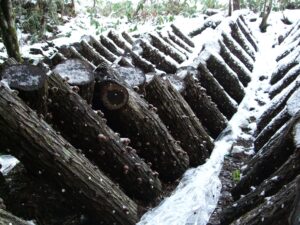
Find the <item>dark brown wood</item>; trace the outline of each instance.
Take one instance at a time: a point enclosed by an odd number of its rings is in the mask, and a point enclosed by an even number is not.
[[[227,125],[227,120],[217,107],[217,106],[211,99],[207,94],[205,89],[202,87],[200,82],[196,81],[192,75],[187,75],[184,79],[185,88],[182,93],[183,96],[203,125],[207,130],[210,135],[215,139],[222,131]]]
[[[134,41],[132,37],[125,31],[124,30],[121,34],[126,41],[130,44],[132,45]]]
[[[190,160],[190,166],[196,166],[204,163],[207,158],[209,157],[214,145],[209,135],[207,134],[202,125],[188,104],[176,89],[171,84],[168,80],[163,80],[156,75],[146,86],[146,100],[154,106],[152,107],[157,107],[159,117],[167,126],[173,137],[180,142],[181,147],[188,153]]]
[[[289,224],[288,219],[291,211],[293,207],[294,200],[296,196],[297,185],[299,177],[282,188],[277,194],[267,199],[263,203],[230,224],[233,225],[251,225],[255,224],[264,225],[278,225]]]
[[[108,178],[84,156],[77,151],[73,146],[54,131],[53,128],[36,115],[31,109],[21,102],[19,98],[11,94],[9,90],[3,86],[0,87],[0,138],[1,148],[5,149],[9,148],[12,154],[16,156],[24,165],[28,169],[37,173],[40,171],[45,174],[45,178],[49,182],[53,182],[66,190],[67,192],[74,193],[72,196],[84,205],[99,223],[102,221],[109,224],[115,223],[132,225],[137,222],[137,205],[130,199]]]
[[[177,68],[176,64],[166,58],[166,56],[157,49],[150,44],[142,40],[140,40],[139,43],[137,43],[143,50],[141,54],[142,57],[148,60],[156,66],[156,68],[166,72],[167,73],[175,73],[177,69]]]
[[[251,71],[253,70],[253,66],[254,62],[253,60],[238,43],[231,37],[227,34],[223,32],[222,33],[223,41],[228,48],[236,57],[240,59],[247,68]]]
[[[29,222],[27,222],[24,220],[17,217],[6,211],[2,209],[0,209],[0,225],[30,225]]]
[[[127,139],[122,139],[109,128],[105,123],[105,119],[100,117],[87,103],[80,98],[80,96],[73,92],[70,87],[63,82],[56,74],[49,77],[51,105],[49,107],[53,118],[52,122],[60,131],[62,135],[76,147],[82,149],[84,154],[115,181],[119,183],[122,188],[131,196],[145,200],[151,200],[157,196],[161,190],[161,185],[159,180],[155,176],[155,174],[137,155],[127,144]]]
[[[117,47],[111,40],[103,35],[100,35],[100,42],[108,49],[114,54],[117,56],[121,56],[123,54],[122,50]]]
[[[253,36],[252,37],[252,33],[249,31],[249,27],[246,27],[245,23],[244,22],[241,18],[240,16],[237,20],[237,24],[239,28],[246,38],[249,43],[251,44],[255,51],[258,51],[258,48],[257,43]]]
[[[46,100],[48,95],[47,82],[47,75],[43,70],[38,67],[30,65],[19,65],[15,64],[15,65],[8,66],[2,71],[1,75],[1,79],[6,81],[11,89],[17,90],[19,95],[32,109],[36,110],[38,114],[46,114],[47,110]]]
[[[125,52],[129,50],[131,50],[131,46],[130,46],[124,41],[122,39],[119,34],[118,35],[115,31],[111,30],[110,30],[107,36],[120,48],[124,50]]]
[[[64,79],[69,84],[75,89],[73,90],[77,89],[78,94],[90,104],[92,101],[95,81],[93,69],[87,64],[83,61],[78,59],[69,59],[60,64],[57,65],[53,70],[53,71]]]
[[[150,105],[134,91],[129,88],[127,88],[129,95],[129,99],[126,105],[122,109],[111,111],[102,107],[103,111],[107,119],[109,126],[122,135],[130,138],[133,147],[136,149],[139,156],[144,158],[147,162],[151,162],[154,169],[158,171],[161,178],[166,181],[172,181],[180,177],[186,170],[189,164],[188,156],[182,149],[179,144],[170,134],[165,125],[155,112],[156,108]],[[116,70],[112,76],[118,75]]]
[[[186,57],[181,53],[169,44],[159,37],[157,35],[153,34],[150,33],[149,36],[151,37],[151,41],[152,45],[161,51],[166,55],[168,55],[178,62],[178,63],[182,63],[185,59],[186,61]]]
[[[240,103],[244,97],[245,93],[243,86],[240,82],[235,72],[227,65],[226,64],[220,56],[213,53],[211,53],[209,57],[208,57],[206,61],[206,65],[208,69],[213,75],[215,78],[225,90],[229,95],[231,97],[238,103]]]
[[[168,35],[172,41],[176,44],[181,48],[185,50],[187,52],[191,53],[193,52],[189,46],[183,41],[179,38],[172,32],[168,32]]]
[[[183,34],[181,30],[173,24],[171,24],[172,31],[173,31],[175,35],[176,35],[181,39],[187,44],[191,47],[194,48],[195,46],[195,45],[191,39],[184,34]]]
[[[160,37],[167,43],[178,51],[186,56],[187,59],[189,55],[189,53],[178,45],[172,40],[171,40],[169,36],[166,36],[160,32],[157,32],[159,36]]]
[[[130,51],[130,55],[132,58],[133,64],[142,70],[144,73],[155,72],[155,68],[153,64],[136,53],[132,51]]]
[[[204,64],[200,62],[197,69],[198,69],[199,73],[197,76],[202,86],[206,89],[207,93],[211,98],[213,102],[215,102],[218,107],[222,113],[226,116],[227,119],[230,119],[237,110],[237,104],[230,97],[220,85],[216,80],[214,77]]]

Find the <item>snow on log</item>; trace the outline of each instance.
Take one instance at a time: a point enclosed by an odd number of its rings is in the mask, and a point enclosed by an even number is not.
[[[189,162],[187,154],[182,150],[178,143],[170,134],[165,125],[155,112],[156,108],[150,105],[134,91],[129,88],[126,88],[129,94],[129,98],[127,104],[119,110],[111,110],[103,108],[104,113],[110,126],[116,131],[120,132],[122,135],[130,138],[132,142],[132,146],[136,149],[139,156],[144,158],[147,162],[151,162],[153,168],[159,172],[161,179],[170,181],[179,178],[185,171],[188,168]],[[114,69],[110,69],[107,73],[112,73]],[[115,71],[112,77],[119,73]],[[121,77],[118,74],[117,77]]]
[[[105,124],[105,119],[100,117],[86,102],[81,99],[79,95],[72,91],[70,87],[62,81],[58,75],[51,75],[49,78],[51,104],[48,109],[51,110],[53,118],[52,122],[60,131],[62,135],[76,147],[82,149],[83,153],[102,170],[118,183],[129,195],[145,200],[151,200],[159,194],[161,189],[160,181],[156,178],[154,173],[137,155],[127,144]]]
[[[100,35],[100,42],[108,49],[114,54],[117,56],[121,56],[123,54],[123,50],[121,49],[117,46],[108,38],[103,35]]]
[[[182,39],[177,37],[173,32],[168,31],[168,35],[171,40],[181,48],[183,49],[187,52],[191,53],[193,52],[190,46],[185,43]]]
[[[93,96],[95,80],[94,75],[93,68],[92,68],[87,64],[83,61],[78,59],[69,59],[58,65],[52,70],[61,77],[78,92],[78,94],[90,104],[92,100]]]
[[[78,52],[74,46],[70,46],[67,50],[66,48],[65,51],[69,52],[70,56],[69,57],[67,56],[63,53],[67,58],[74,58],[79,59],[83,61],[88,64],[94,69],[96,68],[96,66],[83,56]]]
[[[47,75],[43,70],[38,67],[30,65],[20,65],[14,64],[16,65],[11,65],[4,68],[1,74],[1,79],[6,81],[11,89],[17,90],[19,95],[23,100],[27,104],[33,109],[37,111],[38,114],[46,114],[47,108],[46,102],[48,93],[47,86]]]
[[[222,35],[223,41],[228,48],[237,58],[241,60],[244,65],[251,71],[253,70],[253,66],[254,62],[253,60],[238,43],[229,35],[223,32],[222,31]]]
[[[291,44],[290,43],[287,47],[286,45],[285,47],[281,53],[277,56],[276,61],[278,62],[289,55],[299,46],[300,46],[300,39],[296,41]]]
[[[211,20],[211,18],[207,18],[209,19],[206,19],[200,27],[196,29],[191,32],[190,32],[188,36],[193,37],[194,37],[201,34],[202,32],[208,28],[210,28],[215,29],[221,22],[221,20],[217,21]]]
[[[137,67],[141,69],[144,73],[155,72],[155,66],[150,62],[146,59],[137,54],[136,52],[131,51],[129,52],[131,57],[132,57],[133,64]]]
[[[25,221],[25,220],[19,218],[6,211],[2,209],[0,209],[0,225],[30,225],[30,223]]]
[[[122,37],[114,31],[112,30],[110,30],[107,36],[120,48],[124,50],[125,52],[131,49],[131,45],[130,47],[123,39],[122,41]]]
[[[89,36],[89,40],[88,43],[101,55],[108,60],[113,63],[117,58],[117,56],[104,46],[96,39],[92,36]]]
[[[51,61],[51,65],[52,67],[57,65],[65,61],[66,59],[67,61],[67,59],[62,53],[58,52],[57,53],[53,55],[50,59]]]
[[[199,72],[197,76],[202,86],[206,89],[207,93],[216,104],[220,110],[226,117],[228,119],[230,119],[237,110],[237,103],[228,95],[224,89],[218,82],[207,68],[205,64],[200,62],[197,68]]]
[[[173,33],[179,37],[181,39],[188,45],[193,48],[195,47],[195,45],[191,39],[181,32],[181,30],[173,24],[171,24],[171,26]]]
[[[225,44],[221,41],[219,41],[220,49],[220,54],[228,66],[235,72],[243,86],[246,87],[251,80],[251,74],[247,67],[244,66],[244,65],[236,56],[232,54]]]
[[[1,85],[0,92],[0,137],[1,148],[8,149],[23,163],[25,167],[31,171],[40,171],[45,174],[45,179],[55,183],[63,188],[69,193],[73,193],[72,197],[86,206],[90,214],[101,223],[114,224],[131,225],[136,224],[138,218],[137,205],[130,199],[107,177],[84,156],[77,151],[73,146],[54,131],[53,128],[36,115],[31,109],[24,104],[5,87]]]
[[[218,108],[216,104],[212,101],[211,97],[207,95],[206,90],[202,87],[200,82],[195,79],[190,73],[184,79],[184,83],[185,87],[182,94],[185,99],[208,132],[214,139],[224,130],[227,125],[227,120]]]
[[[132,37],[125,31],[124,30],[121,34],[124,39],[130,44],[132,45],[134,41]]]
[[[171,84],[169,80],[163,80],[159,76],[154,76],[154,78],[147,84],[145,89],[146,95],[145,97],[147,101],[153,105],[153,107],[157,107],[158,114],[161,119],[168,128],[173,137],[180,142],[180,146],[188,153],[191,166],[197,166],[204,163],[209,157],[214,145],[209,135],[207,134],[202,125],[188,104],[176,89]]]
[[[114,69],[118,71],[120,73],[118,73],[121,79],[122,78],[129,87],[133,88],[136,92],[141,93],[143,92],[146,82],[146,76],[144,72],[138,68],[131,67],[115,66],[114,65]]]
[[[249,27],[246,26],[244,20],[240,19],[242,18],[240,16],[237,20],[237,24],[239,28],[246,38],[247,40],[252,46],[257,53],[258,49],[257,43],[255,39],[250,31]]]

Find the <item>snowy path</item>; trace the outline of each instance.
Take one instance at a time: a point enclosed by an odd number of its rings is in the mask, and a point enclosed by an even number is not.
[[[271,31],[269,34],[256,34],[259,40],[259,51],[256,56],[256,60],[252,74],[252,80],[246,90],[246,94],[243,100],[239,106],[238,111],[229,122],[228,126],[215,142],[215,147],[211,156],[205,164],[187,171],[176,189],[171,196],[167,198],[157,207],[151,210],[144,215],[138,225],[206,225],[209,220],[211,214],[214,210],[220,197],[221,185],[219,177],[225,155],[229,153],[233,146],[235,151],[240,150],[245,150],[234,144],[239,137],[246,140],[253,139],[252,135],[256,127],[255,120],[250,120],[250,117],[258,118],[264,108],[259,105],[258,101],[266,103],[269,101],[268,94],[265,92],[268,90],[269,78],[276,65],[275,58],[277,50],[271,47],[274,42],[274,38],[276,33]],[[250,135],[242,131],[242,128],[248,128]],[[269,77],[262,81],[258,80],[262,76]]]

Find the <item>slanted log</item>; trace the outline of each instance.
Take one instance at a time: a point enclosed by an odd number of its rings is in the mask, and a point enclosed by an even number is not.
[[[300,63],[296,61],[292,61],[289,63],[280,64],[280,66],[273,72],[270,80],[270,84],[273,85],[280,81],[288,72],[299,64]]]
[[[68,59],[62,54],[63,53],[58,52],[55,54],[50,58],[51,62],[51,66],[53,67],[65,61],[66,60]]]
[[[246,38],[249,43],[251,44],[255,51],[258,51],[258,47],[256,42],[254,38],[249,30],[249,27],[246,26],[244,22],[241,18],[240,16],[237,20],[237,24],[239,28]]]
[[[223,32],[222,33],[223,41],[228,48],[236,57],[240,59],[247,68],[251,71],[253,70],[253,66],[254,62],[253,60],[238,43],[231,37],[227,34]]]
[[[96,66],[88,60],[77,51],[75,47],[71,46],[67,49],[64,50],[70,53],[67,54],[70,54],[70,57],[68,57],[64,54],[66,53],[62,53],[68,58],[72,58],[79,59],[83,61],[87,64],[91,66],[94,69],[96,69]]]
[[[119,34],[118,35],[115,31],[111,30],[110,30],[107,36],[120,48],[124,50],[125,52],[131,49],[131,46],[130,46],[124,41],[122,39]]]
[[[227,120],[224,116],[220,111],[215,103],[211,100],[210,96],[207,95],[206,90],[202,87],[200,82],[196,81],[194,77],[190,74],[184,78],[184,83],[185,87],[182,94],[185,99],[208,132],[214,139],[224,130],[227,125]]]
[[[124,30],[121,34],[124,39],[130,44],[132,45],[134,41],[132,37],[125,31]]]
[[[19,218],[6,211],[2,209],[0,209],[0,225],[30,225],[30,223],[25,221],[25,220]]]
[[[243,86],[246,87],[251,80],[251,74],[250,72],[238,58],[230,52],[230,51],[222,41],[219,41],[220,47],[220,54],[228,66],[235,72]]]
[[[231,30],[231,34],[232,36],[240,45],[247,53],[254,61],[255,59],[255,51],[252,46],[247,40],[239,28],[237,24],[238,23],[232,22],[228,24],[230,25]]]
[[[155,65],[157,66],[155,67],[167,73],[175,73],[177,69],[177,66],[175,61],[171,60],[168,58],[157,49],[148,43],[142,40],[140,40],[138,44],[142,49],[143,50],[141,54],[142,57],[148,60]]]
[[[100,35],[100,42],[108,49],[114,54],[117,56],[121,56],[123,54],[123,50],[122,50],[115,45],[112,41],[103,35]]]
[[[204,163],[207,158],[209,157],[214,145],[209,135],[207,134],[202,125],[188,104],[176,89],[171,84],[169,80],[165,80],[155,75],[154,78],[147,84],[145,89],[146,93],[145,99],[154,106],[152,107],[157,107],[159,117],[167,126],[173,137],[180,142],[181,147],[187,152],[189,157],[191,166],[197,166]]]
[[[130,51],[130,55],[132,58],[133,64],[142,70],[144,73],[155,72],[155,66],[150,62],[139,55],[135,52],[134,51]]]
[[[248,194],[232,204],[232,205],[228,207],[223,210],[221,216],[221,220],[222,224],[226,225],[239,218],[239,217],[263,203],[266,198],[275,194],[285,185],[292,181],[300,172],[300,151],[298,150],[292,155],[290,157],[282,166],[260,185]]]
[[[181,63],[186,60],[186,57],[181,53],[173,47],[166,42],[161,38],[155,35],[150,33],[149,36],[151,37],[151,41],[152,45],[161,51],[165,53],[165,55],[168,55],[173,58],[176,62]]]
[[[192,40],[181,32],[180,29],[173,24],[171,24],[171,26],[173,33],[179,37],[181,39],[187,44],[191,47],[194,48],[195,46],[195,45]]]
[[[117,58],[117,56],[115,55],[108,49],[101,44],[101,42],[100,42],[92,36],[89,36],[89,43],[98,53],[111,62],[114,62]]]
[[[47,84],[47,75],[43,70],[38,67],[30,65],[19,65],[15,64],[7,67],[2,71],[1,75],[1,79],[6,81],[8,83],[9,87],[13,89],[18,91],[18,95],[33,109],[37,111],[38,114],[46,114],[47,110],[46,100],[48,95]]]
[[[216,104],[220,110],[226,117],[229,120],[237,110],[237,104],[226,92],[220,85],[216,80],[214,77],[204,64],[200,62],[197,69],[198,69],[199,73],[197,76],[202,86],[206,89],[207,93],[212,99],[212,101],[216,103]]]
[[[168,35],[172,41],[176,44],[181,48],[185,50],[187,52],[191,53],[193,52],[189,46],[183,41],[179,38],[172,32],[168,31]]]
[[[300,219],[300,179],[298,175],[298,179],[295,181],[297,182],[296,187],[296,194],[293,206],[291,212],[289,216],[289,224],[292,225],[299,225]]]
[[[282,165],[289,157],[295,151],[295,146],[293,140],[293,128],[299,121],[300,114],[296,114],[294,117],[289,120],[287,124],[283,127],[274,135],[272,137],[247,164],[247,169],[246,173],[242,178],[232,190],[232,195],[234,199],[238,199],[240,195],[249,193],[251,189],[251,186],[258,186],[262,181],[268,177]]]
[[[288,220],[291,211],[292,211],[295,198],[299,194],[295,191],[299,190],[300,178],[299,176],[287,185],[282,188],[278,193],[271,197],[267,199],[263,203],[230,224],[233,225],[251,225],[255,224],[264,225],[278,225],[289,224]]]
[[[49,78],[51,104],[49,107],[53,118],[52,122],[60,131],[62,135],[76,147],[82,149],[83,153],[102,170],[118,183],[131,196],[145,200],[151,200],[159,194],[161,189],[160,181],[155,177],[155,173],[145,164],[129,146],[126,147],[127,139],[122,139],[109,128],[105,123],[105,119],[102,118],[84,101],[66,84],[56,75],[51,75]],[[97,91],[97,86],[94,90]],[[107,97],[108,101],[111,99]]]
[[[276,61],[278,62],[289,55],[290,54],[299,46],[300,46],[300,40],[298,41],[293,43],[293,44],[286,46],[283,52],[277,56]]]
[[[90,214],[100,223],[103,222],[109,224],[115,223],[132,225],[137,222],[137,205],[130,199],[108,178],[84,156],[77,151],[72,145],[60,136],[57,133],[53,128],[41,119],[17,97],[12,95],[10,91],[5,87],[1,85],[0,92],[0,138],[1,148],[6,149],[10,149],[11,153],[17,157],[24,165],[29,170],[37,173],[40,171],[45,174],[45,179],[54,183],[72,194],[73,198],[85,205]]]
[[[159,172],[161,179],[168,181],[172,181],[180,177],[186,170],[189,164],[188,156],[181,148],[176,140],[172,137],[164,124],[155,112],[155,108],[151,106],[135,92],[129,88],[127,88],[129,96],[127,104],[123,107],[117,110],[110,110],[106,108],[102,109],[108,122],[109,126],[122,135],[130,138],[133,147],[136,149],[139,156],[144,158],[148,162],[152,162],[153,168]],[[116,73],[111,75],[114,77],[117,73],[117,71],[113,72],[113,69],[109,69],[107,73]]]
[[[242,100],[245,94],[244,89],[237,76],[233,70],[228,66],[226,64],[222,58],[218,55],[211,53],[209,57],[206,60],[206,65],[208,69],[213,75],[216,79],[229,95],[231,97],[239,104]]]
[[[187,59],[189,56],[187,52],[182,48],[176,44],[173,40],[171,40],[169,36],[166,36],[160,32],[157,32],[160,38],[161,38],[167,43],[174,48],[179,52],[186,56]]]
[[[216,29],[215,28],[222,22],[220,21],[213,21],[210,19],[206,19],[202,25],[198,28],[189,33],[189,36],[193,38],[194,37],[201,34],[202,32],[208,28]]]
[[[91,66],[85,63],[85,62],[78,59],[69,59],[60,64],[57,65],[53,70],[53,71],[65,80],[70,85],[75,89],[79,89],[80,90],[76,90],[80,96],[84,99],[90,104],[92,100],[93,96],[94,86],[95,83],[94,78],[93,68],[89,67]]]

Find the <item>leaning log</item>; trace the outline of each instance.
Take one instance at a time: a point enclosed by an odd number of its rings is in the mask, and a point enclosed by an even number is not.
[[[296,190],[299,190],[300,180],[299,176],[296,178],[286,186],[285,186],[275,195],[267,199],[260,205],[233,222],[231,225],[251,225],[255,224],[266,225],[278,225],[289,224],[288,220],[289,220],[290,213],[293,209],[294,200],[298,194]]]
[[[12,65],[7,67],[2,71],[1,75],[1,79],[6,81],[8,83],[9,87],[13,89],[18,91],[19,95],[32,109],[36,110],[38,114],[46,114],[47,110],[46,100],[48,95],[47,82],[47,75],[43,70],[38,67],[30,65]]]
[[[210,19],[206,19],[202,25],[198,28],[189,33],[190,38],[191,37],[194,37],[201,34],[202,32],[208,28],[216,29],[215,28],[222,22],[220,21],[214,21]]]
[[[19,218],[6,211],[2,209],[0,209],[0,225],[30,225],[30,223],[25,221],[25,220]]]
[[[298,176],[298,179],[295,181],[297,182],[296,187],[296,196],[292,207],[291,212],[289,216],[289,224],[292,225],[299,225],[300,219],[300,180]]]
[[[185,50],[187,52],[191,53],[193,52],[189,46],[190,45],[188,45],[174,34],[173,32],[168,32],[168,35],[172,41],[176,44],[181,48]]]
[[[1,85],[0,92],[0,138],[1,148],[6,149],[10,149],[11,153],[17,157],[25,166],[29,170],[36,173],[40,171],[45,174],[45,179],[53,182],[71,194],[72,193],[73,198],[85,205],[87,210],[100,222],[132,225],[137,222],[137,205],[130,199],[108,178],[84,156],[77,151],[73,146],[54,131],[53,128],[41,119],[17,97],[12,95],[10,91],[5,87]],[[20,139],[22,143],[20,146]]]
[[[62,135],[76,147],[81,149],[86,156],[97,165],[115,181],[119,183],[122,188],[130,195],[145,200],[151,200],[159,194],[161,189],[161,185],[159,180],[151,170],[136,154],[128,145],[126,147],[127,139],[122,139],[109,128],[105,123],[105,119],[100,117],[86,102],[81,99],[79,95],[72,91],[70,87],[64,83],[60,77],[56,75],[50,75],[49,80],[51,105],[49,107],[53,118],[52,122],[60,131]],[[115,101],[115,95],[112,89],[113,94],[105,98],[109,101],[112,97]],[[97,91],[96,86],[94,91]]]
[[[125,52],[131,49],[131,46],[130,46],[123,40],[122,39],[119,34],[118,35],[115,31],[111,30],[110,30],[107,36],[120,48],[124,50]]]
[[[124,30],[121,34],[124,39],[130,44],[132,45],[134,41],[132,37],[125,31]]]
[[[255,51],[258,51],[258,47],[256,42],[254,38],[250,32],[249,29],[249,27],[247,27],[242,19],[241,18],[243,17],[239,17],[237,20],[237,24],[241,31],[244,35],[250,44],[251,44]]]
[[[151,106],[135,92],[129,88],[126,87],[129,96],[127,104],[122,108],[115,110],[110,110],[104,107],[103,111],[107,119],[109,126],[120,133],[123,136],[129,137],[132,142],[132,146],[136,149],[139,156],[144,158],[147,162],[151,162],[155,170],[159,172],[161,179],[169,181],[179,178],[187,168],[189,164],[188,156],[181,148],[178,143],[170,134],[165,125],[155,112],[155,108]],[[94,99],[94,101],[101,101],[101,99]],[[107,73],[112,73],[110,68]],[[97,93],[95,89],[95,97]]]
[[[70,56],[66,58],[74,58],[79,59],[83,61],[87,64],[88,64],[94,69],[96,69],[96,66],[88,60],[77,51],[75,47],[71,46],[71,47],[64,49],[69,52]]]
[[[189,55],[188,54],[185,50],[178,45],[172,40],[171,40],[169,36],[167,36],[164,34],[161,33],[163,32],[157,32],[160,38],[161,38],[167,43],[174,48],[179,52],[186,56],[187,59]]]
[[[201,83],[196,81],[192,75],[187,75],[184,79],[184,83],[185,87],[182,93],[183,96],[201,122],[208,132],[214,139],[224,130],[227,125],[227,120],[224,116],[220,111],[215,103],[211,99],[207,94],[205,88],[201,87]]]
[[[57,65],[53,70],[53,71],[65,80],[70,85],[75,89],[73,90],[77,89],[78,94],[90,104],[92,100],[94,88],[94,82],[95,84],[94,77],[93,68],[89,67],[91,66],[85,63],[85,62],[78,59],[69,59],[60,64]]]
[[[197,76],[202,86],[206,89],[207,93],[212,99],[212,101],[216,103],[221,112],[225,115],[227,119],[230,119],[237,110],[237,106],[236,102],[232,99],[220,85],[216,80],[214,77],[204,64],[200,62],[197,69],[198,69],[199,73]]]
[[[65,61],[66,59],[67,61],[67,59],[64,55],[59,52],[58,52],[55,54],[50,58],[51,62],[51,67],[55,66]]]
[[[117,56],[121,56],[123,54],[123,50],[122,50],[118,47],[109,39],[103,35],[101,35],[100,38],[100,42],[108,49],[114,54]]]
[[[155,72],[155,66],[150,62],[139,55],[135,52],[133,51],[131,51],[129,52],[131,57],[132,57],[133,64],[142,70],[144,73]]]
[[[163,80],[157,76],[153,76],[155,77],[147,84],[145,89],[146,93],[145,99],[154,106],[152,107],[157,107],[158,115],[167,126],[173,137],[180,142],[181,147],[187,152],[190,159],[190,166],[197,166],[204,163],[209,156],[214,146],[210,137],[206,132],[198,119],[188,104],[176,89],[171,84],[168,80]]]
[[[194,48],[195,46],[195,45],[192,40],[181,32],[180,29],[173,24],[171,24],[171,26],[173,33],[179,37],[181,39],[187,44],[191,47]]]

